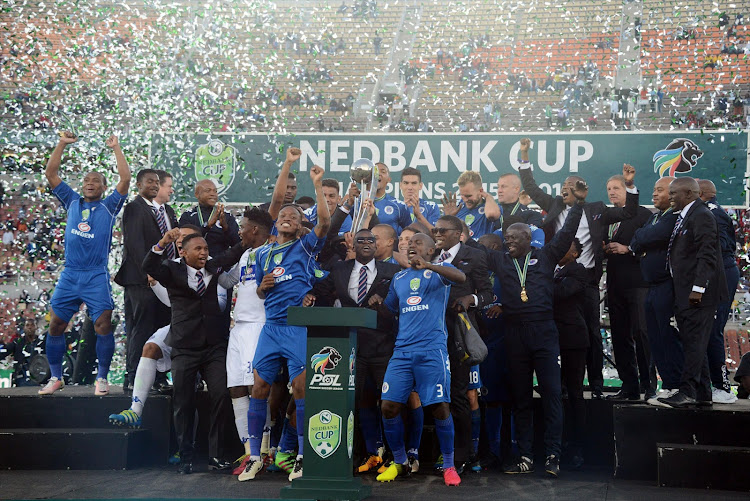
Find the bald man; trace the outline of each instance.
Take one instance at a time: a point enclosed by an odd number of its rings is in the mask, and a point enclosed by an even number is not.
[[[679,391],[670,397],[658,398],[659,402],[673,407],[712,406],[712,394],[706,353],[712,325],[717,306],[728,297],[715,219],[706,205],[699,197],[699,187],[695,178],[683,177],[670,182],[669,197],[675,210],[679,214],[668,243],[667,262],[673,281],[675,300],[675,314],[684,352],[684,358]]]
[[[209,179],[203,179],[196,184],[194,193],[199,205],[181,215],[179,226],[190,224],[200,227],[209,247],[209,255],[217,256],[236,244],[240,241],[238,224],[234,218],[229,212],[224,210],[224,205],[218,203],[218,192],[215,183]]]
[[[698,182],[700,190],[700,197],[707,205],[716,220],[723,263],[728,289],[728,299],[719,303],[708,344],[708,357],[709,371],[712,383],[712,397],[714,402],[721,403],[733,403],[737,401],[737,397],[732,393],[726,365],[726,357],[724,335],[724,331],[740,276],[735,256],[736,244],[735,232],[733,221],[717,201],[715,184],[709,180],[703,179]]]
[[[501,217],[496,221],[495,228],[496,230],[513,223],[520,222],[540,228],[541,228],[543,220],[541,213],[537,211],[530,209],[520,201],[521,183],[519,176],[513,173],[506,173],[499,177],[497,185],[497,200],[500,207]]]

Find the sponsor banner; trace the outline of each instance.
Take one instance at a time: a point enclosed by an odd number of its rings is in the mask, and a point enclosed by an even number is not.
[[[518,169],[518,151],[520,138],[531,137],[533,144],[530,157],[538,184],[549,193],[557,196],[566,177],[573,174],[583,177],[590,186],[589,200],[606,200],[606,179],[621,172],[623,163],[631,164],[637,168],[636,183],[641,190],[643,205],[649,205],[653,183],[662,176],[673,175],[712,179],[717,185],[719,202],[726,206],[746,206],[747,133],[732,131],[672,131],[666,132],[513,133],[403,134],[300,134],[274,135],[243,133],[191,134],[158,132],[151,135],[151,167],[170,171],[175,178],[176,197],[178,202],[193,202],[193,186],[201,179],[214,179],[224,202],[239,204],[268,202],[288,146],[301,147],[302,157],[291,169],[298,175],[298,196],[314,194],[308,171],[315,163],[325,168],[325,176],[337,179],[343,189],[349,182],[349,167],[356,159],[364,157],[390,166],[392,180],[387,191],[400,200],[399,174],[406,166],[421,169],[423,184],[422,197],[439,203],[446,192],[457,190],[456,179],[465,170],[477,171],[483,176],[484,190],[495,195],[498,176]]]

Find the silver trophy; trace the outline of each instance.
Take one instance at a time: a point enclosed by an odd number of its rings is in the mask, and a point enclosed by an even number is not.
[[[360,186],[360,195],[355,199],[352,211],[352,235],[361,229],[367,216],[367,210],[364,205],[364,201],[372,198],[377,189],[377,168],[370,159],[362,158],[355,161],[350,168],[350,176],[353,182]]]

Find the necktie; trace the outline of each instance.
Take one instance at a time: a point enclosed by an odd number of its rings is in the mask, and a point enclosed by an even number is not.
[[[205,293],[206,287],[205,283],[203,280],[203,276],[202,272],[198,271],[196,273],[197,285],[196,292],[201,296]]]
[[[165,216],[165,210],[164,206],[160,206],[158,210],[155,211],[156,215],[157,223],[160,229],[162,236],[168,231]],[[174,250],[174,244],[169,244],[166,249],[167,255],[169,259],[173,259],[175,255]]]
[[[439,257],[437,261],[437,263],[441,263],[445,261],[449,258],[450,258],[450,252],[446,251],[443,251]]]
[[[671,249],[675,238],[680,229],[683,220],[682,215],[679,215],[675,224],[675,226],[671,234],[670,239],[668,244],[667,255],[667,269],[671,271]]]
[[[364,265],[360,268],[359,275],[358,285],[357,304],[361,305],[366,295],[367,291],[367,269]]]

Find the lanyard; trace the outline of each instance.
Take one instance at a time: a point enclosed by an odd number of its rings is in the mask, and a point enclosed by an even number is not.
[[[263,267],[264,275],[268,270],[269,264],[271,259],[274,252],[288,247],[297,242],[300,239],[294,239],[294,240],[277,245],[276,246],[272,245],[269,251]]]
[[[620,223],[621,222],[617,222],[609,225],[608,234],[608,239],[611,241],[614,235],[617,231],[619,229]]]
[[[201,228],[202,227],[206,225],[203,218],[201,206],[199,204],[197,212]],[[212,218],[216,210],[216,206],[214,206],[209,217],[209,221]]]
[[[668,212],[672,210],[673,209],[669,208],[664,211],[660,213],[657,213],[656,216],[651,224],[654,225]]]
[[[516,213],[520,206],[520,201],[521,200],[517,201],[510,213],[510,217]],[[501,206],[501,216],[500,221],[501,227],[502,227],[504,220],[504,216],[503,211]]]
[[[520,296],[523,303],[528,302],[528,297],[526,291],[525,285],[526,281],[528,266],[529,265],[531,252],[526,254],[524,265],[522,270],[518,263],[518,259],[514,258],[514,265],[516,269],[521,287],[521,292]]]

